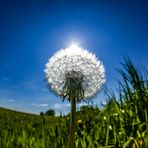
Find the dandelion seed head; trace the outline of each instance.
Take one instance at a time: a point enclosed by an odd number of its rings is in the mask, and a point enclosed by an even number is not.
[[[52,90],[56,92],[58,95],[63,96],[63,89],[68,76],[75,77],[81,77],[82,81],[82,85],[84,92],[84,97],[83,99],[91,97],[99,90],[104,83],[105,81],[105,69],[101,61],[96,58],[95,54],[92,53],[85,49],[83,49],[75,44],[73,44],[68,48],[62,49],[58,51],[51,57],[46,65],[45,70],[46,78]]]

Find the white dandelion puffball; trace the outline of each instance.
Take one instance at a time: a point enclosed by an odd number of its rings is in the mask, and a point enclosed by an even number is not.
[[[101,61],[100,61],[96,58],[95,54],[90,53],[89,51],[78,46],[74,44],[73,44],[68,48],[59,50],[51,57],[46,65],[45,71],[46,77],[47,80],[50,85],[51,89],[53,90],[59,95],[63,96],[63,88],[66,82],[66,75],[75,75],[75,77],[80,75],[83,76],[82,86],[84,91],[84,98],[82,99],[88,98],[92,96],[100,89],[102,85],[105,81],[105,69]]]

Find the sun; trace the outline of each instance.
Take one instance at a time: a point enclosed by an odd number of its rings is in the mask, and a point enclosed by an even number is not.
[[[73,42],[69,47],[69,49],[74,50],[78,49],[79,48],[80,48],[77,43],[75,43]]]
[[[77,43],[73,42],[72,43],[67,49],[66,47],[67,51],[66,53],[69,55],[75,54],[79,54],[79,53],[81,50],[81,48]]]

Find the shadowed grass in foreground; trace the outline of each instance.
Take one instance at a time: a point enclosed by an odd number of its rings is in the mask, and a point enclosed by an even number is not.
[[[77,112],[77,116],[76,120],[77,122],[75,136],[75,148],[101,148],[105,147],[122,148],[144,148],[148,147],[148,73],[146,69],[137,70],[129,59],[125,58],[124,62],[122,65],[122,69],[118,70],[122,77],[122,79],[119,83],[119,90],[118,95],[114,95],[114,93],[108,93],[107,98],[109,100],[108,103],[101,108],[90,106],[81,107],[80,111]],[[40,116],[32,115],[10,111],[4,109],[0,109],[0,147],[3,148],[64,148],[67,146],[69,129],[69,115],[61,117]]]

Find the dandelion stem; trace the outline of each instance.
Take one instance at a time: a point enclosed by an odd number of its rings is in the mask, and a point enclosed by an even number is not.
[[[76,112],[76,101],[75,97],[72,97],[71,104],[71,113],[70,126],[70,130],[69,141],[68,148],[74,148],[74,142],[75,132],[75,128],[76,124],[75,126]]]

